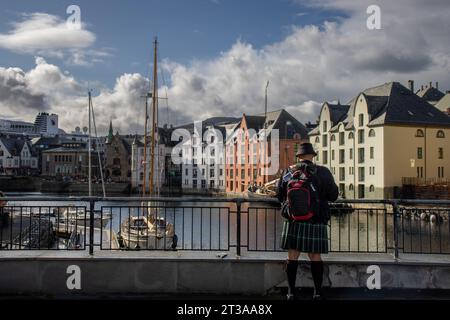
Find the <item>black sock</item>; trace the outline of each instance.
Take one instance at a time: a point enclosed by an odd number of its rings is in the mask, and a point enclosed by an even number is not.
[[[293,295],[295,295],[295,288],[297,271],[298,265],[298,261],[296,260],[287,260],[286,263],[286,268],[285,270],[287,275],[288,285],[288,294]]]
[[[311,261],[311,271],[314,283],[315,290],[315,294],[321,294],[321,291],[323,279],[323,262],[321,261]]]

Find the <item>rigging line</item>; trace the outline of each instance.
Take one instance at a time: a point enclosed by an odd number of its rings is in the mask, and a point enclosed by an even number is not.
[[[103,196],[106,198],[106,193],[104,180],[103,169],[100,155],[99,144],[99,140],[97,132],[95,117],[95,114],[92,99],[91,100],[92,119],[93,121],[94,131],[95,135],[96,143],[97,154],[98,158],[100,173],[102,185]]]

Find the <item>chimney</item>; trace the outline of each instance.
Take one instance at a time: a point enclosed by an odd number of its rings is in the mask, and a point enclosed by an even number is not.
[[[432,88],[432,81],[430,81],[429,84],[429,88]]]
[[[421,86],[421,90],[425,89],[424,88],[422,84]]]
[[[414,92],[414,80],[408,80],[408,87],[413,94]]]
[[[438,82],[436,80],[435,87],[438,91],[439,90],[438,86]]]

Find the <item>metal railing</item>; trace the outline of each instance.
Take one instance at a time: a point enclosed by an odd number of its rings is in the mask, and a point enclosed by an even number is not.
[[[232,247],[238,256],[246,252],[269,252],[282,251],[280,243],[284,220],[279,213],[280,207],[277,199],[265,198],[152,198],[121,197],[109,198],[87,197],[4,197],[8,204],[0,209],[0,250],[88,250],[92,256],[96,247],[100,250],[178,250],[201,251],[230,251]],[[329,252],[364,253],[392,253],[396,258],[401,253],[421,253],[450,254],[450,201],[416,200],[341,200],[331,205],[331,215],[328,227]]]

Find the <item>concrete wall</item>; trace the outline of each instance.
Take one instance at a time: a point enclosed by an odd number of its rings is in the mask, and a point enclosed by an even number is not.
[[[79,294],[100,295],[115,294],[170,293],[185,294],[194,293],[264,295],[280,287],[286,286],[283,262],[278,260],[249,260],[227,259],[223,260],[211,259],[135,259],[91,258],[69,259],[21,258],[17,259],[0,259],[0,294],[14,295],[19,294],[64,295]],[[381,288],[436,289],[450,289],[450,264],[446,264],[384,263],[377,262],[381,271]],[[325,267],[324,286],[335,288],[351,288],[366,287],[367,280],[370,275],[367,271],[368,266],[375,263],[367,261],[365,262],[328,262]],[[81,271],[81,289],[69,290],[66,283],[69,276],[66,269],[72,265],[78,266]],[[313,286],[308,264],[301,264],[298,273],[298,286]]]

